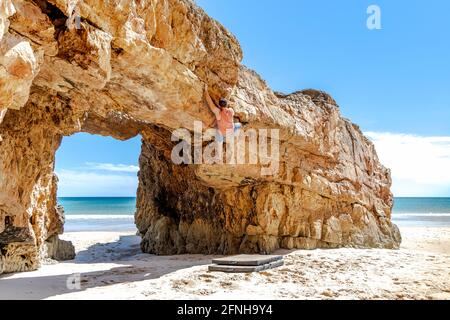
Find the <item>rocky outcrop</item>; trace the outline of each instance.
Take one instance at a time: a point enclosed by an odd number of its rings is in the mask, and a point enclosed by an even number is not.
[[[45,241],[45,245],[47,252],[47,257],[48,257],[57,261],[65,261],[74,259],[76,255],[75,253],[75,249],[73,245],[70,241],[60,240],[56,234]]]
[[[45,241],[43,249],[45,257],[58,261],[62,261],[71,260],[75,258],[76,254],[74,245],[69,241],[59,239],[58,234],[63,233],[63,226],[65,221],[64,210],[62,206],[58,205],[56,208],[57,215],[49,218],[49,220],[53,222],[53,225],[45,227],[47,231],[47,234],[51,234]]]
[[[274,93],[257,74],[241,65],[242,52],[234,36],[189,0],[98,1],[94,0],[0,0],[0,272],[33,270],[48,253],[46,244],[63,231],[63,220],[56,206],[57,179],[53,172],[56,151],[63,137],[79,132],[105,135],[124,140],[142,134],[136,225],[142,237],[142,248],[146,253],[169,254],[190,252],[205,253],[270,252],[278,248],[309,248],[346,246],[396,248],[400,242],[399,230],[391,222],[392,198],[390,172],[379,163],[373,144],[365,138],[357,126],[341,117],[336,102],[327,94],[311,89],[287,95]],[[261,174],[268,164],[263,157],[247,164],[177,164],[172,161],[172,150],[178,144],[170,135],[182,127],[192,132],[198,120],[205,131],[213,119],[204,103],[203,89],[207,83],[213,98],[228,97],[245,132],[263,129],[278,130],[266,139],[272,151],[277,146],[279,160],[272,174]]]

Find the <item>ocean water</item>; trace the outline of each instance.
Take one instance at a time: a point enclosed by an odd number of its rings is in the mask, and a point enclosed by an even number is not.
[[[136,198],[123,198],[69,197],[58,198],[58,202],[64,207],[66,220],[64,228],[66,232],[91,231],[132,231],[137,229],[134,223],[134,214],[136,210]]]
[[[450,227],[450,198],[397,198],[394,199],[394,207],[392,216],[393,222],[400,226],[409,227],[423,226],[428,227]]]
[[[136,202],[136,198],[59,198],[58,201],[64,207],[66,216],[65,232],[86,231],[131,231],[136,230],[134,223],[134,217]],[[450,198],[395,198],[392,218],[394,222],[400,226],[409,227],[419,226],[434,227],[439,227],[443,226],[450,227]]]

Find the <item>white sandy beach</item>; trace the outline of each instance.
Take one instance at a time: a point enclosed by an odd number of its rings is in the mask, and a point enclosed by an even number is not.
[[[74,241],[78,254],[76,260],[62,263],[49,264],[34,272],[5,275],[0,277],[0,299],[450,299],[450,228],[402,228],[403,242],[401,250],[362,250],[348,249],[307,251],[303,250],[277,252],[285,254],[285,265],[277,269],[251,274],[210,273],[206,268],[214,256],[190,255],[161,257],[140,253],[139,238],[129,232],[89,232],[67,233],[61,238]],[[74,274],[80,274],[80,287],[67,286],[67,279]]]

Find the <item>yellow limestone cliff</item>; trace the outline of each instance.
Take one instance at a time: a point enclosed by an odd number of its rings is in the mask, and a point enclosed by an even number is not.
[[[110,136],[123,141],[141,134],[142,144],[135,222],[142,237],[142,251],[157,254],[259,252],[268,253],[280,248],[331,248],[343,246],[397,248],[401,240],[398,228],[391,223],[392,197],[390,172],[380,164],[373,145],[354,124],[341,117],[336,102],[324,92],[307,90],[285,95],[273,92],[258,75],[241,64],[242,51],[235,37],[190,0],[82,0],[0,0],[0,273],[32,270],[55,249],[50,246],[63,231],[64,217],[57,205],[56,193],[58,180],[54,173],[55,154],[63,137],[81,132]],[[214,119],[206,107],[203,94],[206,83],[213,98],[225,97],[229,99],[244,130],[275,129],[280,133],[274,138],[279,146],[278,171],[271,175],[261,175],[261,164],[208,164],[176,165],[170,158],[176,142],[171,141],[171,133],[181,128],[193,131],[195,121],[201,121],[205,129]]]

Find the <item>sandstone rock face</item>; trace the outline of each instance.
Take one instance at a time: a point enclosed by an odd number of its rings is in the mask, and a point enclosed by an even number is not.
[[[65,261],[74,259],[76,255],[75,253],[75,249],[72,243],[68,241],[60,240],[57,235],[55,235],[46,240],[45,244],[47,252],[47,256],[52,259],[59,261]]]
[[[31,270],[38,267],[41,259],[49,255],[47,243],[63,232],[63,218],[56,201],[57,178],[53,172],[56,152],[63,137],[79,132],[88,132],[124,140],[142,134],[136,225],[142,236],[142,251],[160,254],[201,253],[270,252],[278,248],[330,248],[343,246],[397,248],[401,239],[397,227],[391,223],[392,198],[390,172],[380,164],[372,143],[365,138],[357,126],[341,117],[336,102],[324,92],[306,90],[287,95],[273,92],[257,74],[241,65],[242,52],[235,37],[189,0],[98,1],[94,0],[0,0],[0,273]],[[193,131],[196,121],[201,122],[205,131],[214,120],[204,103],[203,91],[207,83],[213,98],[228,97],[244,130],[276,129],[278,133],[267,138],[268,144],[278,146],[279,161],[273,174],[261,174],[267,165],[261,156],[256,164],[206,164],[179,165],[172,162],[172,150],[178,143],[171,140],[171,133],[181,128]]]

